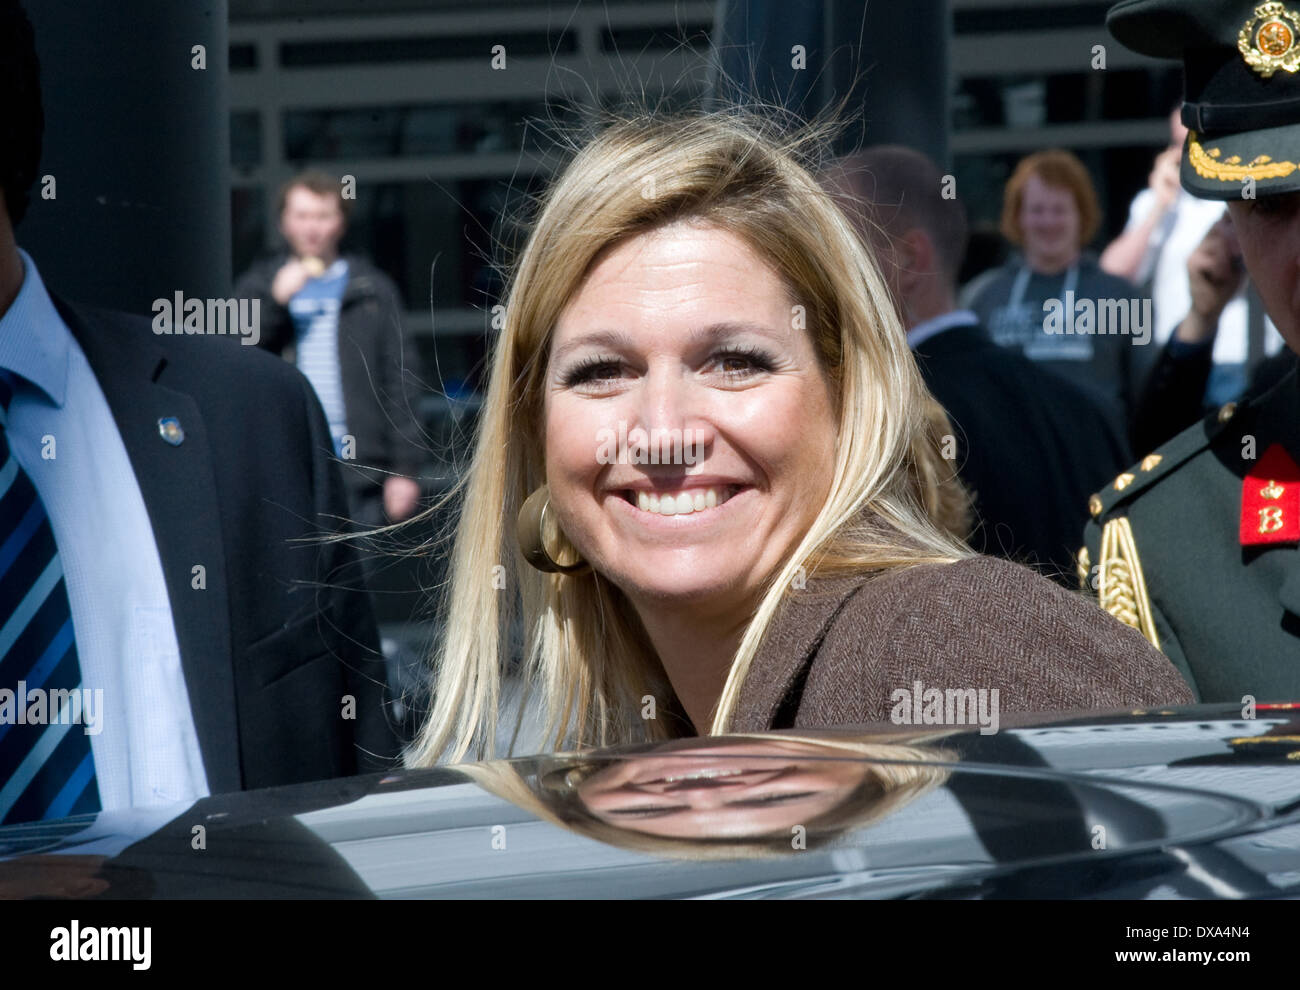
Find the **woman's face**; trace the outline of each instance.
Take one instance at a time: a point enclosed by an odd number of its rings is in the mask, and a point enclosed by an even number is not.
[[[570,540],[595,569],[621,588],[639,609],[665,607],[721,616],[738,606],[753,607],[763,581],[793,549],[825,502],[832,473],[836,431],[832,394],[809,335],[777,274],[739,238],[717,228],[680,222],[624,241],[600,254],[555,327],[545,383],[545,458],[552,508]]]
[[[842,804],[846,797],[859,787],[871,771],[869,762],[828,746],[779,740],[751,741],[689,748],[618,761],[602,768],[581,784],[578,795],[589,811],[604,822],[647,834],[678,837],[740,838],[789,832],[792,825],[813,820]]]
[[[1023,190],[1019,217],[1026,259],[1036,268],[1057,269],[1065,267],[1076,259],[1080,248],[1080,216],[1072,191],[1062,186],[1050,185],[1034,174],[1029,179]]]

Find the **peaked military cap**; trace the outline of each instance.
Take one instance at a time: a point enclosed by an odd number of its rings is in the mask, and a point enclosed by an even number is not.
[[[1182,157],[1181,183],[1190,193],[1201,198],[1224,200],[1240,198],[1253,180],[1253,195],[1261,197],[1300,191],[1300,0],[1261,2],[1257,0],[1123,0],[1107,12],[1107,27],[1115,38],[1136,53],[1183,61],[1186,95],[1180,117],[1189,130]]]

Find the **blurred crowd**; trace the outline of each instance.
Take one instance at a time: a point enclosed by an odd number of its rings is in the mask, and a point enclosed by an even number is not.
[[[1181,188],[1178,171],[1187,132],[1176,109],[1169,114],[1170,144],[1155,156],[1146,188],[1137,191],[1122,232],[1099,253],[1091,249],[1105,224],[1091,177],[1080,159],[1065,149],[1047,149],[1022,158],[1005,185],[1000,226],[1007,260],[957,284],[957,273],[970,271],[968,223],[955,180],[917,152],[899,147],[870,149],[837,161],[827,182],[889,271],[914,354],[955,429],[952,457],[976,507],[969,542],[981,551],[1026,563],[1069,586],[1075,586],[1080,533],[1089,515],[1089,498],[1128,467],[1207,414],[1276,383],[1296,361],[1260,305],[1252,341],[1248,281],[1226,204],[1194,197]]]

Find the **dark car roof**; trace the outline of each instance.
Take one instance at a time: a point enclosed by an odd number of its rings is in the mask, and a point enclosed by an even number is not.
[[[830,750],[811,758],[857,785],[857,772],[889,770],[854,792],[862,810],[843,803],[838,824],[787,822],[760,837],[744,834],[750,805],[671,841],[645,835],[642,826],[588,822],[566,790],[564,769],[646,768],[666,750],[647,746],[456,767],[407,771],[220,796],[153,812],[162,825],[143,835],[136,812],[0,829],[0,856],[102,850],[108,864],[98,896],[146,897],[615,898],[710,897],[1293,897],[1300,894],[1300,706],[1261,706],[1251,719],[1235,706],[1212,705],[1160,712],[1043,716],[991,734],[926,725],[926,733],[876,726],[799,733],[814,749],[846,739],[875,738],[871,756]],[[789,765],[791,756],[771,753],[762,736],[678,741],[667,752],[671,761],[705,760],[691,750],[722,745],[745,766]],[[695,789],[731,784],[750,771],[722,770],[716,752],[700,772],[660,773],[655,787]]]

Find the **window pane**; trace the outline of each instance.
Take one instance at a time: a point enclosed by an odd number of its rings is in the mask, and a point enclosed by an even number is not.
[[[571,105],[530,100],[477,104],[430,104],[353,108],[294,110],[284,114],[285,154],[290,161],[500,152],[524,150],[527,119],[528,147],[533,148],[534,130],[539,138],[555,124],[568,125],[575,117]]]
[[[495,46],[505,46],[507,57],[564,55],[577,52],[577,40],[574,31],[567,31],[551,36],[537,32],[494,32],[489,34],[395,38],[378,38],[332,41],[289,42],[280,45],[280,62],[283,67],[309,67],[354,64],[386,64],[405,61],[425,62],[490,57]]]
[[[257,111],[238,111],[231,114],[230,124],[231,162],[235,167],[253,167],[260,163],[262,156],[260,116]]]

